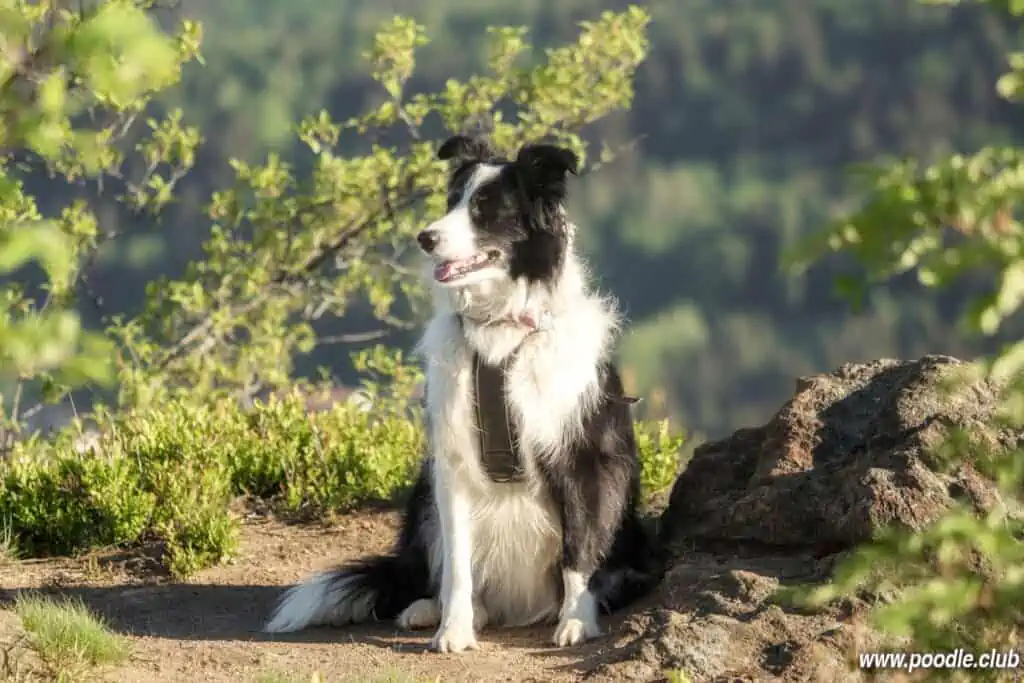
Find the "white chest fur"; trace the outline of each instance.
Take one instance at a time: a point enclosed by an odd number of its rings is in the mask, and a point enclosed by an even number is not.
[[[572,442],[582,434],[582,421],[600,398],[599,362],[609,341],[612,326],[610,317],[595,299],[592,306],[583,305],[574,315],[557,318],[550,329],[535,333],[509,326],[477,327],[460,325],[453,316],[438,316],[429,324],[421,346],[427,361],[427,394],[437,495],[458,494],[465,519],[455,520],[455,527],[472,529],[470,547],[473,593],[487,613],[491,624],[521,625],[554,618],[559,610],[561,535],[560,515],[536,472],[540,459],[564,456]],[[472,355],[471,343],[488,362],[496,362],[518,348],[507,374],[506,389],[520,444],[527,481],[513,485],[492,483],[482,467],[474,417]],[[443,550],[441,528],[431,549],[433,576],[441,577]]]
[[[461,326],[453,315],[440,315],[431,320],[421,344],[427,366],[427,400],[434,448],[457,470],[467,469],[470,479],[480,482],[487,480],[480,464],[474,429],[472,354],[476,348],[485,362],[496,363],[515,353],[506,375],[507,396],[528,471],[541,458],[559,458],[582,433],[584,419],[595,409],[601,397],[600,364],[610,343],[614,324],[613,314],[605,309],[599,299],[583,299],[574,312],[556,317],[548,330],[533,331],[513,326]]]
[[[472,356],[456,324],[443,327],[447,343],[432,348],[442,352],[428,357],[427,390],[435,475],[434,480],[436,495],[458,494],[463,500],[466,519],[456,520],[456,528],[471,529],[471,565],[473,593],[480,606],[486,611],[488,622],[495,625],[519,626],[550,619],[559,613],[558,565],[561,549],[561,529],[558,512],[540,482],[529,447],[522,449],[526,481],[513,484],[496,484],[489,479],[481,464],[473,406]],[[431,554],[432,573],[436,578],[442,574],[443,540],[440,533],[433,535]]]

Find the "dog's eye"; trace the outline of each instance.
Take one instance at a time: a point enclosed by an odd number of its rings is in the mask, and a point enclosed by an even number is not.
[[[448,210],[452,210],[461,201],[462,195],[462,191],[459,189],[455,189],[449,192],[447,199]]]
[[[493,185],[486,185],[474,193],[469,203],[470,214],[476,219],[480,219],[485,215],[493,215],[496,211],[500,203],[500,195],[497,187]]]
[[[471,219],[475,221],[481,221],[483,218],[483,209],[485,198],[478,193],[472,197],[469,203],[469,211]]]

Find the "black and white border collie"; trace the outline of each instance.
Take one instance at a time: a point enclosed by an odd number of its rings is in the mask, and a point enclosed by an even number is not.
[[[401,534],[392,554],[363,560],[314,577],[286,591],[265,630],[287,633],[316,625],[340,625],[376,619],[395,619],[402,629],[437,629],[431,647],[444,653],[477,648],[477,633],[486,626],[520,626],[557,621],[552,642],[567,647],[599,635],[598,611],[619,609],[651,588],[661,576],[660,552],[637,515],[640,469],[628,399],[611,356],[619,322],[614,302],[593,292],[574,248],[574,228],[564,209],[568,176],[576,173],[577,157],[567,149],[545,144],[525,145],[513,160],[501,158],[484,139],[458,135],[445,141],[437,157],[452,161],[447,213],[417,236],[430,261],[436,310],[419,346],[426,361],[426,403],[430,447],[405,510]],[[483,469],[474,410],[474,353],[486,364],[504,364],[507,408],[518,437],[524,475],[517,482],[496,483]]]

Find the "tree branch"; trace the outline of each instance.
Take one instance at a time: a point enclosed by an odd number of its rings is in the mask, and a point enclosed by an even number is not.
[[[384,205],[381,209],[341,232],[335,240],[320,246],[317,252],[304,261],[296,271],[282,270],[272,278],[265,292],[233,310],[228,305],[228,315],[235,317],[245,315],[257,309],[268,301],[275,289],[284,285],[301,283],[303,279],[317,270],[372,227],[379,220],[393,210],[388,201],[383,201]],[[154,366],[159,370],[164,369],[187,353],[195,343],[204,343],[211,335],[216,311],[210,311],[198,322],[177,342],[170,347],[165,354]],[[424,197],[424,193],[412,193],[401,202],[400,208],[407,208]]]
[[[359,333],[351,333],[320,337],[317,341],[318,345],[339,344],[362,343],[384,338],[391,333],[391,329],[380,329]]]

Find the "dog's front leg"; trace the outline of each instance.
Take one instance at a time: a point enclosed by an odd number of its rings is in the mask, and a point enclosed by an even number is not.
[[[448,464],[440,464],[435,470],[435,499],[437,503],[442,549],[442,564],[440,597],[442,616],[439,628],[432,641],[432,649],[441,652],[459,652],[469,649],[477,649],[478,645],[474,631],[472,567],[472,520],[469,498],[466,492],[449,470]]]
[[[567,510],[563,512],[563,562],[562,577],[564,590],[558,625],[553,636],[553,643],[560,647],[571,646],[601,635],[598,619],[598,606],[595,597],[589,588],[589,581],[598,564],[585,544],[592,532],[587,532],[585,519],[578,519],[583,511],[574,512]]]
[[[622,514],[623,504],[607,491],[602,490],[601,481],[612,481],[613,468],[621,466],[614,457],[605,461],[600,453],[579,453],[564,470],[552,472],[549,482],[560,509],[563,536],[562,563],[563,596],[558,625],[553,636],[554,644],[561,647],[571,646],[601,635],[598,619],[598,602],[589,587],[591,577],[610,548]],[[590,482],[591,490],[584,490],[581,482]]]

